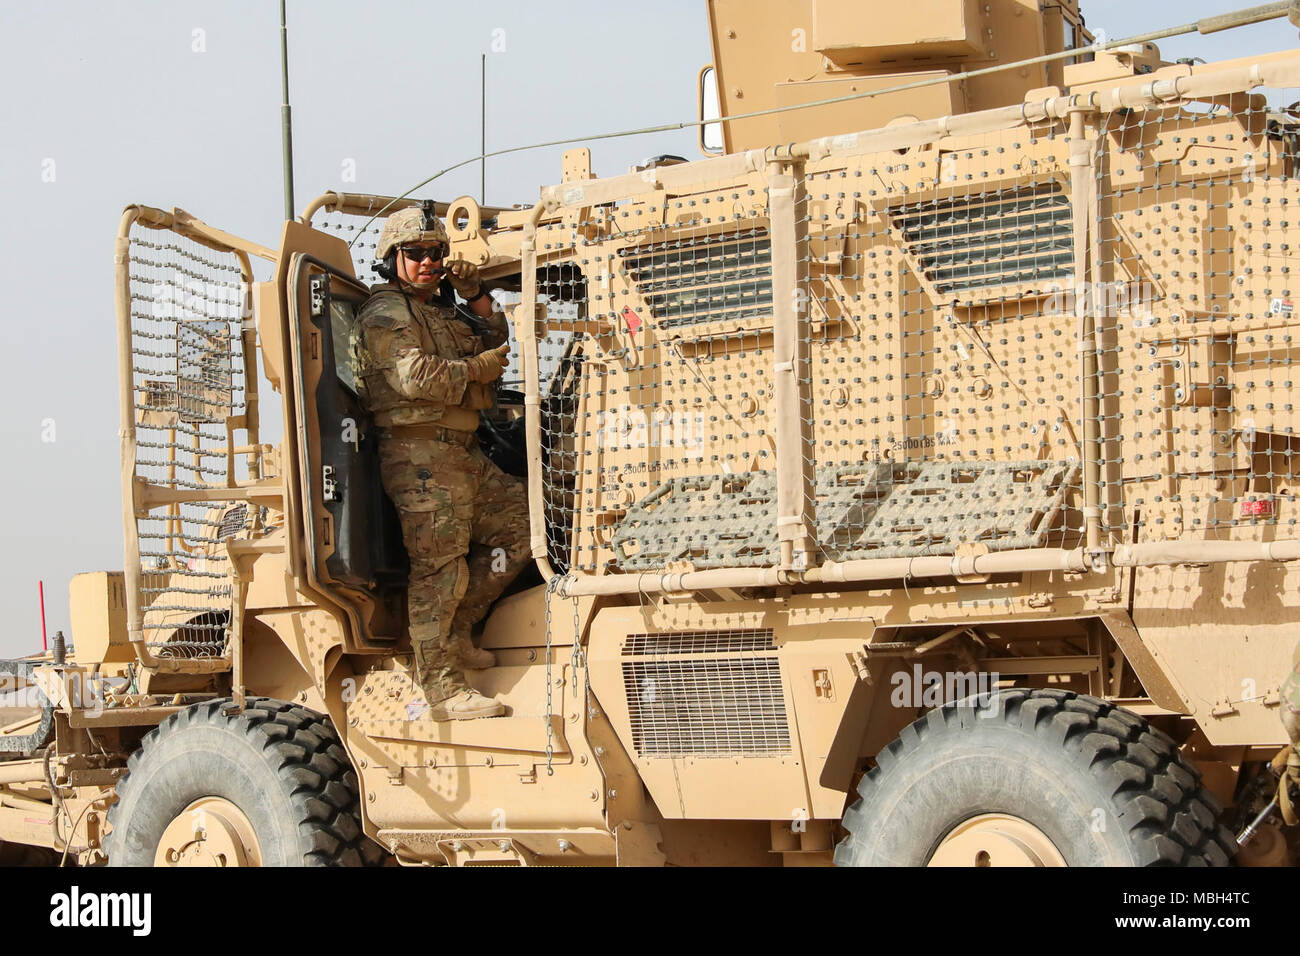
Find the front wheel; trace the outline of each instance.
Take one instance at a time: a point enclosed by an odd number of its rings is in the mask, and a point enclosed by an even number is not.
[[[286,702],[249,697],[242,713],[226,715],[230,700],[212,700],[175,713],[147,735],[129,761],[128,772],[117,785],[118,801],[109,809],[106,850],[110,866],[341,866],[373,864],[382,860],[383,851],[361,831],[357,778],[327,717]]]
[[[1137,715],[1099,699],[1063,691],[1016,688],[939,707],[915,722],[877,756],[877,765],[860,781],[859,796],[842,818],[848,834],[834,853],[838,865],[1078,866],[1227,865],[1236,847],[1229,832],[1217,823],[1220,809],[1171,740]]]

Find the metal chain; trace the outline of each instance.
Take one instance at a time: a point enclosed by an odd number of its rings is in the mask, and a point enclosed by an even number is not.
[[[552,721],[553,709],[552,644],[553,611],[551,599],[558,594],[561,587],[570,580],[568,575],[555,575],[546,584],[544,613],[545,617],[546,723],[547,742],[546,749],[546,769],[548,777],[553,775],[554,730]],[[570,662],[573,678],[573,696],[578,697],[577,675],[580,668],[584,675],[584,686],[586,682],[586,659],[581,647],[578,599],[575,595],[572,599],[573,615],[573,643]]]
[[[545,716],[547,741],[546,746],[546,770],[548,777],[554,774],[552,762],[554,734],[552,720],[553,707],[552,692],[552,599],[563,579],[561,575],[554,575],[546,584],[544,605],[545,623],[545,662],[546,708]]]
[[[586,655],[582,648],[581,641],[578,601],[578,597],[574,595],[571,599],[573,611],[573,632],[574,636],[571,657],[571,667],[573,674],[573,695],[576,700],[578,696],[577,674],[581,667],[586,682]]]

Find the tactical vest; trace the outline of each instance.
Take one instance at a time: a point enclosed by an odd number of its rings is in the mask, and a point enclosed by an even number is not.
[[[391,283],[374,287],[358,318],[355,341],[358,369],[358,388],[363,402],[379,426],[433,424],[457,430],[472,431],[478,427],[478,410],[493,407],[492,385],[469,382],[458,405],[423,399],[410,399],[396,391],[385,377],[395,366],[393,354],[371,354],[390,350],[383,343],[390,340],[397,329],[408,328],[416,335],[421,351],[449,361],[461,361],[484,350],[485,344],[476,331],[458,316],[453,305],[436,299],[427,303],[403,294]]]

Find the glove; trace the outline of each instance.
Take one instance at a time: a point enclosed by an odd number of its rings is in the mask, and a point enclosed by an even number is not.
[[[482,285],[479,275],[478,266],[466,260],[455,260],[448,263],[446,276],[455,291],[467,301],[476,296],[482,291]]]
[[[503,374],[509,363],[509,342],[498,347],[470,357],[465,360],[468,372],[469,382],[488,383],[498,380]]]

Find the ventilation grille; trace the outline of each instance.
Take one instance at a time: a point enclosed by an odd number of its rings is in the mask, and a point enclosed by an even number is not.
[[[241,503],[231,508],[222,516],[217,535],[218,541],[233,537],[244,528],[247,518],[247,504]]]
[[[789,754],[790,741],[783,687],[771,629],[737,629],[729,630],[631,634],[623,642],[623,673],[635,752],[642,757],[768,755]]]
[[[688,631],[665,633],[628,634],[623,646],[623,656],[689,654],[702,654],[776,650],[771,629],[740,629],[727,631]]]
[[[772,314],[771,252],[766,230],[755,229],[742,232],[619,250],[623,268],[649,307],[659,328],[688,326],[721,320],[733,321],[756,316],[768,316]]]
[[[967,293],[1001,286],[1042,283],[1071,277],[1073,269],[1071,209],[1069,199],[1059,184],[1051,183],[894,207],[889,212],[890,220],[933,287],[940,293]]]

